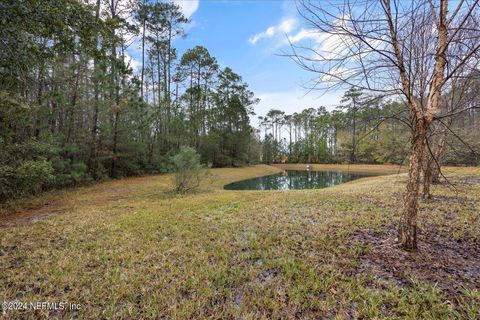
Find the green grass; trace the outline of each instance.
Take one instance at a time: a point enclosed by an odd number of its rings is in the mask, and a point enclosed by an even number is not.
[[[98,319],[103,318],[129,319],[148,318],[194,319],[211,318],[276,319],[363,318],[422,319],[435,318],[477,318],[480,311],[480,295],[478,289],[468,288],[454,303],[433,283],[413,281],[413,285],[403,286],[375,277],[374,272],[358,272],[361,256],[373,249],[353,236],[359,232],[374,231],[379,232],[395,224],[401,203],[401,195],[406,178],[404,174],[366,178],[322,190],[270,191],[228,191],[221,188],[228,182],[279,171],[275,167],[257,166],[248,168],[212,170],[213,179],[196,193],[180,196],[170,193],[168,175],[136,178],[110,182],[66,192],[56,206],[57,215],[35,223],[0,229],[0,300],[67,302],[82,304],[81,311],[7,311],[7,318],[25,318],[54,317]],[[479,212],[480,184],[459,184],[457,191],[444,185],[434,187],[434,196],[461,197],[465,201],[449,202],[422,202],[418,225],[434,224],[440,234],[457,239],[479,239]],[[480,169],[465,168],[450,170],[449,174],[454,181],[461,181],[466,176],[480,176]]]

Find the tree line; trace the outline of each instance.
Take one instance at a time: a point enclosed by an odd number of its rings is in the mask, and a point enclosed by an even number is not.
[[[383,99],[366,94],[360,90],[353,88],[346,92],[342,99],[343,103],[331,111],[327,111],[325,107],[309,108],[289,115],[278,109],[271,109],[265,117],[260,118],[260,125],[262,133],[262,158],[265,162],[320,163],[390,163],[399,164],[403,162],[407,153],[407,145],[408,135],[397,119],[388,119],[388,115],[396,113],[403,108],[400,103]]]
[[[309,108],[290,114],[278,109],[272,109],[264,116],[259,117],[262,146],[262,161],[266,163],[340,163],[389,164],[407,165],[409,141],[408,110],[403,102],[370,93],[353,86],[343,94],[340,105],[328,112],[325,107]],[[445,165],[464,165],[475,166],[480,165],[480,112],[473,108],[467,109],[465,105],[480,105],[480,97],[476,94],[480,82],[480,78],[474,78],[457,104],[462,103],[461,111],[445,119],[449,123],[448,130],[439,123],[429,130],[428,140],[436,161]],[[440,116],[448,114],[450,93],[443,97]],[[439,172],[435,171],[433,180],[438,181]],[[426,162],[435,160],[431,157],[425,159]],[[427,167],[436,167],[431,164]]]
[[[160,1],[133,0],[129,1],[111,0],[78,1],[74,0],[49,0],[43,1],[5,0],[0,5],[0,200],[31,194],[50,188],[72,186],[90,181],[166,171],[170,169],[170,157],[182,146],[192,146],[201,156],[202,161],[213,166],[234,166],[257,162],[260,147],[248,119],[257,100],[241,77],[230,68],[221,68],[216,60],[206,48],[197,45],[180,55],[174,44],[185,36],[185,27],[189,22],[176,4]],[[141,52],[141,65],[134,71],[127,49],[137,45]]]

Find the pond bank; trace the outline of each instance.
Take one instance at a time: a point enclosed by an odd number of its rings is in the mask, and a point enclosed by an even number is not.
[[[287,170],[306,170],[306,166],[311,166],[313,170],[322,171],[335,171],[366,172],[391,174],[398,173],[402,173],[407,171],[408,167],[404,165],[403,166],[397,165],[379,165],[357,164],[310,164],[304,163],[302,164],[272,164],[272,166],[282,169]]]

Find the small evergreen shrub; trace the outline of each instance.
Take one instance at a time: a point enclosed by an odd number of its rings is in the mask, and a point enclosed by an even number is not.
[[[194,190],[198,188],[203,178],[205,178],[207,172],[205,167],[200,163],[200,156],[194,149],[187,146],[182,146],[177,154],[172,157],[171,160],[174,169],[173,182],[175,192],[180,193],[185,193]]]
[[[43,160],[35,161],[29,160],[22,163],[16,170],[16,175],[17,193],[23,195],[36,194],[40,192],[47,187],[53,182],[54,178],[54,171],[50,162]]]

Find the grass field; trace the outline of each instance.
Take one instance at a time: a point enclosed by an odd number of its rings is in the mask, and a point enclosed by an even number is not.
[[[27,302],[64,302],[80,304],[80,310],[4,310],[4,318],[35,319],[46,317],[100,319],[104,318],[127,319],[153,318],[180,319],[322,319],[382,318],[415,319],[478,319],[480,315],[480,168],[450,168],[446,171],[453,186],[446,184],[433,187],[434,200],[421,201],[419,247],[418,253],[406,253],[395,246],[395,227],[401,204],[406,175],[400,174],[364,178],[326,189],[285,191],[227,191],[222,188],[225,183],[280,171],[277,167],[262,165],[248,168],[213,169],[210,181],[194,194],[178,196],[169,191],[170,176],[162,175],[113,181],[38,198],[34,203],[36,207],[3,217],[0,230],[0,300]],[[398,167],[350,166],[350,169],[397,173]]]

